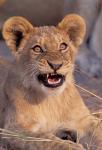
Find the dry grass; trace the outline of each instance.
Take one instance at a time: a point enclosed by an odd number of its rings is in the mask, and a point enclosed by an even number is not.
[[[102,100],[102,97],[101,97],[97,95],[92,92],[91,92],[88,90],[76,84],[75,83],[76,87],[77,87],[89,94],[99,99],[100,100]]]
[[[14,138],[19,139],[23,141],[32,141],[30,142],[35,141],[44,142],[42,141],[48,142],[53,141],[51,139],[39,138],[37,138],[33,136],[27,136],[25,133],[13,132],[12,131],[0,128],[0,132],[1,130],[0,134],[2,135],[2,138]]]

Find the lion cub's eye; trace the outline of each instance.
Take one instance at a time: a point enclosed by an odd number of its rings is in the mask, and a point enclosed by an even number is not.
[[[42,46],[36,45],[33,47],[32,46],[33,51],[37,53],[43,53],[44,52],[42,48],[40,47]]]
[[[66,43],[62,43],[61,42],[60,47],[61,52],[66,52],[68,49],[68,45]]]

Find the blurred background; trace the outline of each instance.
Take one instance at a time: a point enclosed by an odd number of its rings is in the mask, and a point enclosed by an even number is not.
[[[2,31],[2,27],[5,20],[12,16],[22,16],[27,18],[34,26],[49,25],[57,25],[57,24],[66,14],[71,13],[77,13],[81,15],[85,19],[87,27],[87,31],[84,43],[81,47],[77,56],[76,62],[78,66],[92,76],[96,78],[101,78],[102,76],[102,29],[101,31],[102,23],[102,0],[0,0],[0,32]],[[11,56],[3,40],[2,41],[2,36],[1,34],[0,49],[0,55],[1,55],[9,59],[10,58],[11,60]]]
[[[98,95],[102,96],[102,0],[0,0],[0,56],[10,60],[13,58],[8,49],[2,37],[2,27],[5,20],[12,16],[22,16],[27,18],[34,26],[53,25],[57,25],[58,22],[67,14],[71,13],[75,13],[79,14],[85,19],[87,27],[87,30],[84,42],[81,46],[79,50],[79,52],[76,59],[76,69],[75,73],[76,83],[90,90]],[[86,95],[86,93],[82,93],[86,98],[86,102],[87,102],[91,103],[92,101],[89,102],[90,96]],[[102,103],[98,101],[97,106],[99,107],[97,108],[102,107]],[[93,108],[91,109],[96,109],[96,107],[93,107],[94,103],[88,106]]]

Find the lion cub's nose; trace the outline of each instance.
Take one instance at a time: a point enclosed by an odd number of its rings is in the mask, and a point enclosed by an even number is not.
[[[47,61],[47,62],[52,69],[56,71],[57,70],[62,66],[62,62],[61,64],[55,64],[49,61]]]

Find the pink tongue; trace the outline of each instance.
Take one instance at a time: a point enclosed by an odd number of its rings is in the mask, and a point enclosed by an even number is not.
[[[56,84],[60,82],[60,79],[57,79],[59,80],[49,78],[48,81],[49,84]]]

